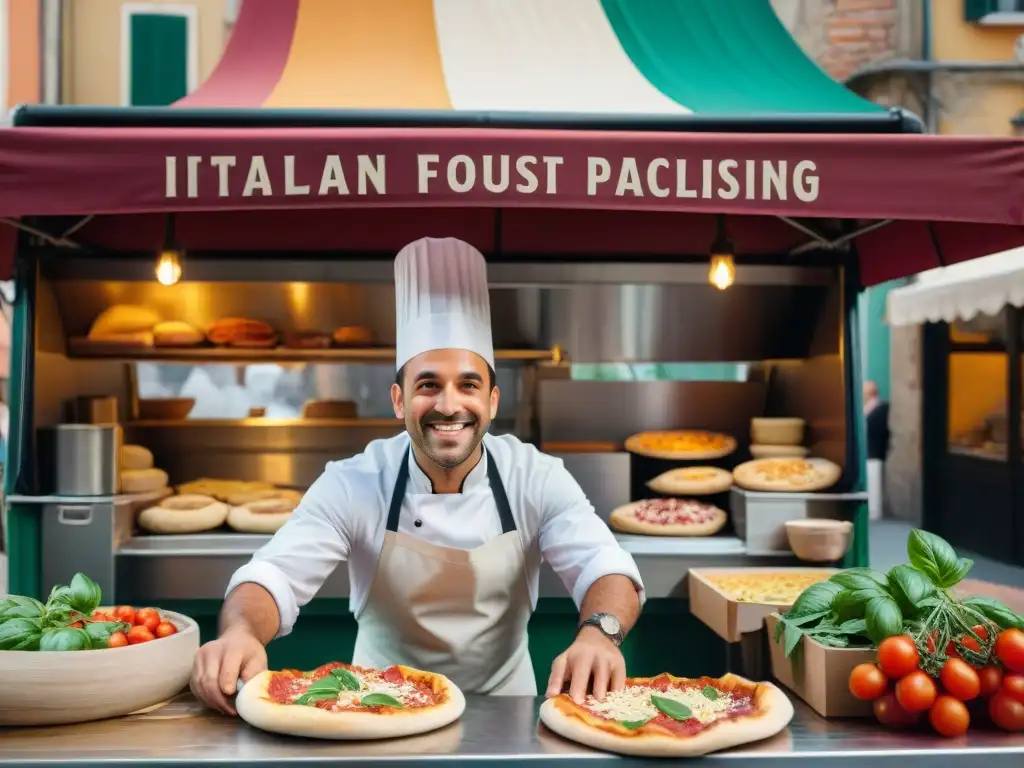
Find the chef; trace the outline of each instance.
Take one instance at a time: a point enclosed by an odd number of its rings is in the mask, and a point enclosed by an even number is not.
[[[399,663],[446,675],[468,694],[537,695],[527,640],[527,624],[537,602],[540,562],[547,560],[580,608],[580,624],[570,647],[553,662],[546,693],[551,696],[566,690],[579,701],[590,689],[596,696],[624,687],[625,667],[619,644],[637,618],[645,598],[635,561],[620,546],[561,462],[512,437],[487,434],[501,397],[495,382],[486,264],[480,252],[460,240],[425,238],[403,247],[395,260],[397,373],[391,392],[395,415],[405,421],[406,431],[396,437],[372,441],[361,455],[328,464],[288,521],[230,580],[220,618],[220,637],[200,647],[195,662],[190,688],[208,705],[232,715],[236,685],[267,668],[266,643],[290,632],[300,612],[341,562],[347,562],[350,578],[350,604],[359,625],[352,664],[380,668]]]

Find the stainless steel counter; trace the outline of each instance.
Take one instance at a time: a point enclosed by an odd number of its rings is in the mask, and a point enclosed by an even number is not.
[[[0,767],[15,768],[43,765],[99,768],[104,764],[160,766],[262,764],[287,764],[400,766],[411,762],[439,765],[455,763],[464,766],[510,760],[528,761],[536,767],[570,762],[592,766],[622,764],[622,759],[563,740],[537,723],[538,698],[469,697],[466,713],[458,723],[433,733],[401,740],[354,743],[316,741],[278,737],[255,730],[240,721],[207,713],[188,694],[146,714],[95,723],[31,729],[0,729]],[[705,757],[703,763],[743,768],[771,761],[776,765],[823,765],[916,768],[923,766],[998,768],[1024,765],[1024,736],[978,731],[963,739],[949,740],[927,733],[895,734],[870,721],[826,721],[796,701],[796,715],[788,730],[769,740]]]

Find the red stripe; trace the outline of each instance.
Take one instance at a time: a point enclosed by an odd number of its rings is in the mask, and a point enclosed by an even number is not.
[[[245,0],[222,57],[209,79],[193,93],[186,96],[171,106],[191,108],[216,107],[260,107],[274,89],[284,70],[292,43],[300,0]]]

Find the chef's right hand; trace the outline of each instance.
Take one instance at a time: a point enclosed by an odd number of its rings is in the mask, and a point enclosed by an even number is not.
[[[245,682],[268,668],[266,651],[263,645],[248,629],[237,628],[228,630],[219,638],[201,646],[195,658],[190,684],[191,692],[209,707],[230,715],[236,714],[233,703],[239,679]]]

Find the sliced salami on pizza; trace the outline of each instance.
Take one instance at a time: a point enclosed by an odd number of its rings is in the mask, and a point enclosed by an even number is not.
[[[822,458],[771,458],[753,460],[739,465],[733,471],[734,482],[745,489],[756,491],[805,492],[821,490],[832,486],[839,480],[842,472],[841,467],[832,462]]]
[[[613,529],[626,533],[668,536],[707,536],[718,532],[727,522],[728,517],[726,512],[712,505],[689,499],[663,498],[638,501],[616,508],[610,515],[609,524]]]
[[[724,457],[734,452],[737,446],[736,440],[729,435],[701,430],[644,431],[630,436],[625,442],[625,447],[628,452],[654,458],[670,460],[706,460]]]
[[[547,728],[568,739],[597,749],[634,756],[673,757],[697,756],[772,737],[787,727],[794,714],[792,703],[782,691],[771,683],[755,683],[732,674],[719,678],[689,679],[663,674],[656,678],[627,678],[624,690],[609,693],[600,701],[589,695],[582,704],[576,704],[566,693],[547,700],[540,707],[540,719]]]
[[[732,473],[727,470],[711,466],[693,466],[673,469],[663,473],[647,482],[647,486],[655,492],[670,495],[682,496],[718,494],[729,490],[733,483]]]
[[[254,727],[273,733],[324,739],[387,739],[419,734],[446,726],[459,718],[465,709],[465,698],[460,689],[445,676],[398,665],[379,670],[332,662],[308,673],[295,670],[265,671],[255,676],[246,683],[236,697],[235,708],[241,718]]]

